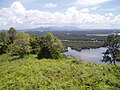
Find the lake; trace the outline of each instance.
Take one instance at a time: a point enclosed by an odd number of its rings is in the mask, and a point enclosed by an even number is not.
[[[102,53],[106,51],[107,48],[103,47],[95,49],[84,49],[80,51],[78,51],[74,50],[69,47],[68,46],[68,51],[63,53],[65,55],[70,55],[75,57],[76,59],[81,60],[87,62],[94,62],[100,64],[105,64],[105,62],[101,62],[100,60],[102,59],[103,54]],[[120,64],[120,62],[115,62],[118,64]]]

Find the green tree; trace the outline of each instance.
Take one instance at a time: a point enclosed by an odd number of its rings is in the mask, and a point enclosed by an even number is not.
[[[0,34],[0,39],[3,43],[4,46],[6,46],[8,42],[8,34],[4,29]]]
[[[31,36],[30,41],[30,45],[32,50],[31,51],[32,54],[37,54],[39,50],[39,38],[36,36]]]
[[[51,33],[47,33],[47,34],[41,37],[40,40],[40,47],[41,49],[39,53],[38,52],[38,57],[39,59],[44,58],[50,58],[55,59],[62,58],[62,56],[61,52],[63,51],[63,47],[62,44],[58,38],[56,37]]]
[[[10,44],[13,43],[13,42],[16,38],[16,29],[12,27],[11,27],[8,32],[9,36],[9,42]]]
[[[10,45],[10,46],[12,50],[10,50],[14,53],[12,54],[16,54],[20,56],[21,58],[30,53],[31,48],[30,45],[30,35],[26,33],[22,32],[18,32],[20,33],[17,33],[16,38],[13,43],[13,44]]]
[[[120,36],[116,34],[111,34],[113,35],[109,35],[107,38],[106,43],[105,41],[106,46],[114,47],[118,47],[120,43]]]
[[[118,48],[120,47],[120,36],[116,34],[111,34],[113,35],[109,35],[107,38],[106,42],[105,43],[107,47],[108,45],[108,48],[104,54],[102,62],[103,61],[105,62],[110,61],[110,63],[114,62],[112,63],[115,64],[116,58],[116,56],[119,52]],[[110,54],[111,56],[112,57],[109,56]]]

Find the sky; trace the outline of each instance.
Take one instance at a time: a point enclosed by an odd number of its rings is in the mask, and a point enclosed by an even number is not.
[[[0,0],[0,29],[9,29],[10,27],[14,27],[17,29],[28,29],[40,27],[57,26],[73,26],[77,27],[81,29],[120,29],[120,0]]]

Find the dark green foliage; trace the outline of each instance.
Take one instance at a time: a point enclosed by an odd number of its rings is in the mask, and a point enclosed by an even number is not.
[[[61,51],[62,52],[63,51],[63,47],[62,44],[57,37],[56,37],[51,33],[47,33],[47,34],[41,37],[40,40],[40,44],[39,42],[41,50],[40,51],[38,54],[38,57],[39,59],[44,58],[48,58],[57,59],[62,57]]]
[[[9,31],[8,30],[9,38],[9,44],[13,43],[16,38],[16,29],[12,27],[11,27]]]
[[[38,52],[38,57],[39,59],[44,58],[51,58],[52,56],[51,57],[51,52],[50,52],[48,47],[43,47],[39,53]]]
[[[102,61],[107,62],[107,61],[110,61],[111,64],[112,62],[115,64],[115,62],[117,58],[117,56],[119,54],[119,49],[118,48],[120,47],[120,36],[116,34],[116,35],[114,34],[108,36],[107,39],[105,43],[107,47],[108,46],[108,48],[104,54],[103,59]],[[109,55],[111,55],[109,56]],[[110,56],[112,56],[110,57]]]
[[[4,43],[3,44],[4,46],[8,44],[9,36],[7,32],[3,30],[0,34],[0,41]]]
[[[107,46],[114,47],[112,48],[117,47],[120,45],[120,36],[116,34],[113,34],[108,36],[106,41],[105,44]]]
[[[37,54],[40,48],[39,47],[39,38],[36,36],[31,36],[30,39],[31,52],[33,54]]]
[[[94,42],[86,41],[88,42],[84,41],[62,41],[63,44],[66,49],[68,48],[66,47],[71,47],[72,49],[79,50],[83,49],[96,48],[102,47],[104,43],[102,42]]]
[[[0,54],[2,54],[8,52],[8,48],[9,36],[7,32],[3,30],[0,34],[0,40],[1,44],[0,49]]]

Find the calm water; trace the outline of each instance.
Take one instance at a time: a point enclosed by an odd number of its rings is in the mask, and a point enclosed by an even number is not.
[[[68,51],[63,53],[63,54],[68,55],[74,56],[75,58],[86,62],[93,62],[101,64],[103,64],[105,63],[100,61],[102,58],[103,54],[102,53],[106,51],[107,48],[103,48],[103,47],[95,49],[87,49],[79,51],[74,50],[69,47],[68,46]],[[117,64],[120,64],[120,62],[117,62]]]

